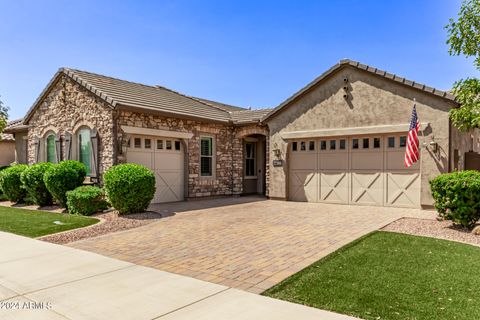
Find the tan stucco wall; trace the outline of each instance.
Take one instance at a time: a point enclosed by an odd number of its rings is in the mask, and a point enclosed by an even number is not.
[[[27,143],[28,133],[26,132],[19,132],[15,133],[15,162],[24,164],[28,163],[27,152]]]
[[[475,152],[480,153],[480,129],[473,129],[466,132],[460,131],[452,125],[451,132],[451,161],[452,165],[451,166],[452,170],[456,169],[460,170],[464,170],[465,160],[465,153],[471,151]],[[456,149],[458,152],[458,163],[455,163],[455,156],[454,156]]]
[[[13,141],[0,141],[0,166],[4,166],[9,165],[13,162],[15,161],[15,142]]]
[[[409,123],[413,104],[413,99],[416,98],[418,115],[421,122],[430,122],[431,126],[424,131],[425,139],[420,138],[420,142],[429,142],[433,139],[439,144],[440,150],[438,157],[432,154],[431,150],[422,148],[421,157],[421,205],[432,205],[428,181],[440,173],[448,171],[448,158],[449,130],[448,111],[453,104],[443,99],[371,74],[351,67],[345,67],[324,80],[308,92],[292,102],[268,121],[270,132],[270,142],[271,146],[277,145],[281,151],[282,157],[286,161],[287,143],[281,137],[282,133],[294,131],[313,130],[332,128],[341,128]],[[269,193],[272,198],[286,198],[288,181],[288,162],[282,167],[274,167],[270,162],[270,180]],[[347,100],[343,97],[344,78],[348,78],[349,96]],[[272,151],[270,151],[270,159],[275,159]]]

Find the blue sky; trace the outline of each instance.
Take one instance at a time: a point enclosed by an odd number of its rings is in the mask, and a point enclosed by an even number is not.
[[[470,61],[462,57],[449,57],[447,50],[445,25],[450,17],[456,17],[461,2],[456,0],[388,1],[359,0],[325,1],[114,1],[48,1],[0,0],[0,98],[11,108],[10,119],[22,117],[59,67],[66,66],[149,84],[159,84],[187,94],[242,106],[263,107],[276,106],[342,58],[350,58],[441,89],[449,89],[455,80],[469,76],[480,76]]]

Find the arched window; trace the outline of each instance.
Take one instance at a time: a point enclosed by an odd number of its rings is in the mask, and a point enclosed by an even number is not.
[[[91,136],[91,132],[89,128],[83,128],[78,131],[77,135],[78,141],[78,160],[84,164],[87,168],[87,174],[88,176],[91,172],[91,163],[92,153]]]
[[[56,155],[55,136],[53,133],[49,133],[46,138],[45,148],[46,152],[45,153],[46,157],[45,158],[46,162],[56,163],[57,162]]]

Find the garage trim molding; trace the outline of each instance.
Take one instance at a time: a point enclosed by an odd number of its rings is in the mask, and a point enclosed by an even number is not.
[[[173,131],[167,130],[153,129],[137,127],[127,126],[122,126],[122,130],[127,134],[133,134],[153,136],[157,136],[173,138],[184,139],[190,139],[193,137],[193,133]]]
[[[305,138],[330,137],[337,136],[358,135],[377,134],[390,133],[407,132],[409,128],[409,124],[400,124],[396,125],[387,125],[373,126],[357,127],[353,127],[334,129],[309,130],[307,131],[298,131],[286,132],[281,135],[284,140],[292,139]],[[428,122],[422,122],[420,125],[421,129],[425,129],[429,124]]]

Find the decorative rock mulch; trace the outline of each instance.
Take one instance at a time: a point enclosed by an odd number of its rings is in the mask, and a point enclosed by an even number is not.
[[[90,216],[100,219],[101,222],[91,226],[50,235],[44,236],[37,239],[58,244],[63,244],[110,233],[135,228],[157,221],[162,218],[161,214],[153,212],[147,212],[135,214],[123,215],[119,215],[117,211],[111,211],[109,212],[100,213]]]
[[[117,211],[111,210],[109,211],[95,214],[91,216],[100,220],[97,224],[78,229],[70,230],[37,238],[37,239],[58,244],[63,244],[110,233],[135,228],[157,221],[163,217],[173,215],[169,212],[165,212],[163,215],[160,213],[150,211],[142,213],[125,215],[119,215]],[[0,206],[12,207],[33,210],[39,210],[57,213],[60,214],[66,214],[65,209],[55,205],[42,207],[34,205],[22,204],[18,204],[8,201],[0,201]]]
[[[443,221],[409,218],[402,218],[388,225],[381,230],[385,231],[389,231],[415,235],[431,237],[467,243],[480,246],[480,235],[473,234],[471,231],[460,226],[455,225],[450,221]]]

